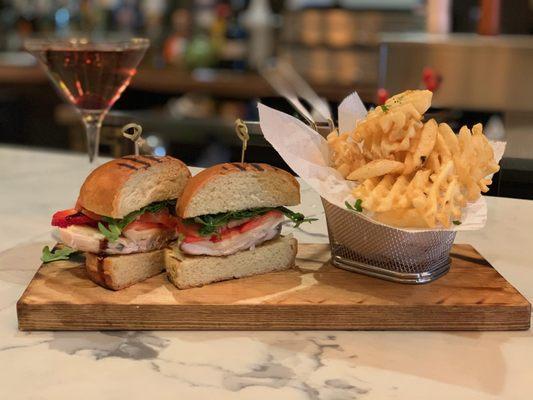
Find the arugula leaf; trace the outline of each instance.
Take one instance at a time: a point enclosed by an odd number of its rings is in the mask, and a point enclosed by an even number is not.
[[[345,201],[345,204],[348,209],[352,211],[358,212],[362,212],[363,211],[362,204],[362,199],[357,199],[354,204],[353,206],[347,201]]]
[[[283,212],[285,216],[291,220],[294,224],[294,228],[298,228],[302,223],[306,222],[310,223],[319,219],[317,218],[311,218],[305,217],[305,215],[301,213],[296,213],[285,207],[278,207],[277,209],[282,212]]]
[[[382,105],[380,106],[383,112],[386,113],[389,111],[389,107],[386,105]]]
[[[169,208],[171,209],[175,208],[175,200],[167,200],[169,201],[156,202],[146,206],[136,211],[130,213],[121,219],[116,219],[108,217],[102,217],[102,219],[107,225],[107,226],[100,222],[98,224],[99,231],[111,242],[118,240],[124,228],[135,220],[141,215],[145,213],[155,213],[165,208]]]
[[[101,233],[110,241],[113,242],[117,240],[118,240],[123,228],[121,228],[116,224],[112,223],[108,223],[108,227],[106,229],[106,226],[100,222],[98,224],[98,228]]]
[[[142,214],[146,212],[155,213],[165,208],[175,209],[176,204],[176,200],[172,200],[168,200],[159,202],[152,203],[142,208],[138,211],[141,215]]]
[[[262,207],[258,208],[238,211],[232,211],[224,213],[210,214],[196,217],[184,220],[185,223],[196,223],[201,225],[201,226],[198,232],[201,236],[206,236],[219,235],[219,229],[230,221],[251,218],[256,216],[263,215],[270,211],[275,210],[280,211],[294,223],[294,227],[299,227],[302,223],[315,221],[318,218],[306,218],[303,214],[294,212],[285,207]]]
[[[65,246],[58,248],[54,251],[51,251],[48,246],[45,246],[42,251],[41,259],[43,263],[47,263],[60,260],[68,260],[70,255],[77,253],[78,251],[67,246]]]
[[[202,236],[206,236],[217,235],[219,232],[219,228],[227,224],[229,221],[250,218],[258,215],[262,215],[274,208],[258,208],[256,209],[237,211],[233,211],[225,213],[211,214],[200,216],[193,218],[192,221],[201,225],[198,233]]]

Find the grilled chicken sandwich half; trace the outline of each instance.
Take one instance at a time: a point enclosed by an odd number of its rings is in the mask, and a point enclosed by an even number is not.
[[[126,156],[106,163],[95,169],[87,178],[81,188],[78,200],[74,209],[60,211],[54,214],[52,224],[55,228],[53,235],[63,246],[52,252],[46,247],[43,252],[43,262],[67,258],[69,254],[78,251],[85,252],[87,275],[96,283],[109,289],[118,290],[142,281],[163,271],[164,267],[164,248],[177,237],[176,227],[178,220],[175,216],[176,201],[181,197],[184,188],[191,175],[185,164],[173,157],[137,156]]]
[[[167,248],[165,264],[169,278],[180,289],[205,285],[213,282],[287,269],[294,265],[298,242],[294,238],[280,236],[281,226],[287,217],[297,225],[311,220],[286,208],[300,203],[300,189],[298,181],[289,173],[269,165],[260,163],[225,163],[206,169],[189,180],[177,205],[179,240]]]

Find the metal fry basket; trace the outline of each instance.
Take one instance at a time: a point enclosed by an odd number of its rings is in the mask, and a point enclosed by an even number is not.
[[[403,283],[418,284],[430,282],[442,276],[449,270],[451,261],[449,255],[456,233],[452,231],[431,231],[411,233],[374,223],[365,219],[354,212],[336,206],[322,198],[327,224],[332,256],[332,263],[337,267],[383,279]]]

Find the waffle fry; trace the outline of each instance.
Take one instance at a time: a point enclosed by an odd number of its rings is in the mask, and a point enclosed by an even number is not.
[[[362,208],[372,213],[374,219],[398,227],[427,228],[450,227],[452,223],[459,224],[462,216],[462,209],[470,202],[477,200],[492,182],[490,176],[499,170],[490,144],[483,134],[481,124],[474,125],[471,130],[463,126],[457,136],[446,123],[437,124],[433,119],[423,123],[423,115],[430,107],[432,94],[428,91],[413,90],[404,92],[392,97],[383,105],[371,111],[363,121],[359,121],[354,132],[338,135],[335,131],[327,137],[331,152],[332,165],[347,179],[356,181],[360,184],[353,191],[354,198],[361,199]]]
[[[404,168],[404,164],[398,161],[391,160],[385,159],[379,159],[377,160],[373,160],[363,165],[349,174],[345,179],[359,181],[370,178],[377,177],[393,173],[401,173]]]
[[[358,145],[350,139],[348,132],[338,136],[338,132],[335,130],[328,135],[327,140],[330,150],[330,157],[333,161],[333,165],[342,176],[345,177],[350,173],[366,163],[366,162]]]

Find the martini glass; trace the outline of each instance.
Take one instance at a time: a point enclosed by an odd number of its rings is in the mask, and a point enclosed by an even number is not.
[[[92,163],[98,156],[99,139],[102,122],[109,110],[120,97],[137,71],[137,67],[149,45],[149,39],[137,38],[122,40],[105,39],[99,40],[82,37],[63,39],[27,39],[24,47],[40,61],[60,95],[76,107],[80,114],[85,127],[89,159]]]

